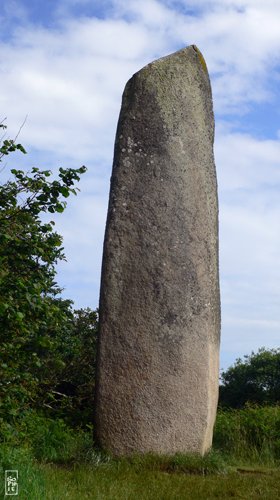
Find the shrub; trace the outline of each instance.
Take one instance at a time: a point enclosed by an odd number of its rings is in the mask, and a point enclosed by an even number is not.
[[[217,416],[214,432],[214,447],[229,455],[233,456],[237,459],[241,459],[253,461],[260,463],[277,462],[280,458],[280,406],[253,406],[248,405],[243,409],[237,410],[235,409],[219,410]]]

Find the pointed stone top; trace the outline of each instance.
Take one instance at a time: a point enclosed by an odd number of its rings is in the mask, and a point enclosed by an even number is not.
[[[144,67],[143,69],[151,67],[153,65],[160,65],[163,63],[170,63],[175,64],[176,60],[182,62],[188,60],[198,64],[204,71],[208,75],[208,71],[206,63],[204,58],[201,52],[197,46],[194,44],[183,48],[168,55],[155,60]]]

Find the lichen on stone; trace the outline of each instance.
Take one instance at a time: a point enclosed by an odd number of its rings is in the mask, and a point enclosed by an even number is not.
[[[192,45],[193,49],[197,52],[199,59],[203,69],[206,73],[208,73],[207,66],[204,58],[201,52],[196,45]]]

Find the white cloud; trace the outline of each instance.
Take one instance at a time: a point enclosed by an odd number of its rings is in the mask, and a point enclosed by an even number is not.
[[[222,305],[222,366],[224,367],[233,362],[237,352],[244,354],[263,346],[272,348],[279,344],[279,334],[280,318],[279,311],[280,289],[280,269],[278,265],[280,242],[279,222],[280,218],[279,190],[280,184],[280,141],[268,139],[264,140],[257,139],[247,134],[233,133],[218,127],[216,146],[216,158],[220,199],[220,258]]]
[[[271,186],[279,186],[280,182],[280,141],[267,139],[265,140],[259,140],[249,135],[240,133],[229,133],[218,135],[215,146],[216,160],[218,167],[218,180],[222,187],[223,191],[232,191],[238,189],[250,189],[261,188]]]

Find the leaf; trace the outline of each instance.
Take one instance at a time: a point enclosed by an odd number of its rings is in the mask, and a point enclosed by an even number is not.
[[[70,192],[69,188],[68,188],[64,186],[62,186],[61,189],[61,194],[65,197],[69,197],[70,193]]]
[[[27,154],[26,150],[24,148],[21,144],[18,144],[17,143],[16,148],[22,152],[22,153]]]
[[[25,315],[21,312],[17,312],[16,314],[16,318],[21,321],[22,321]]]
[[[8,308],[9,310],[9,304],[7,303],[1,303],[0,306],[0,315],[4,314],[7,310]]]
[[[55,208],[56,212],[61,213],[64,211],[65,208],[66,207],[61,204],[57,204]]]

